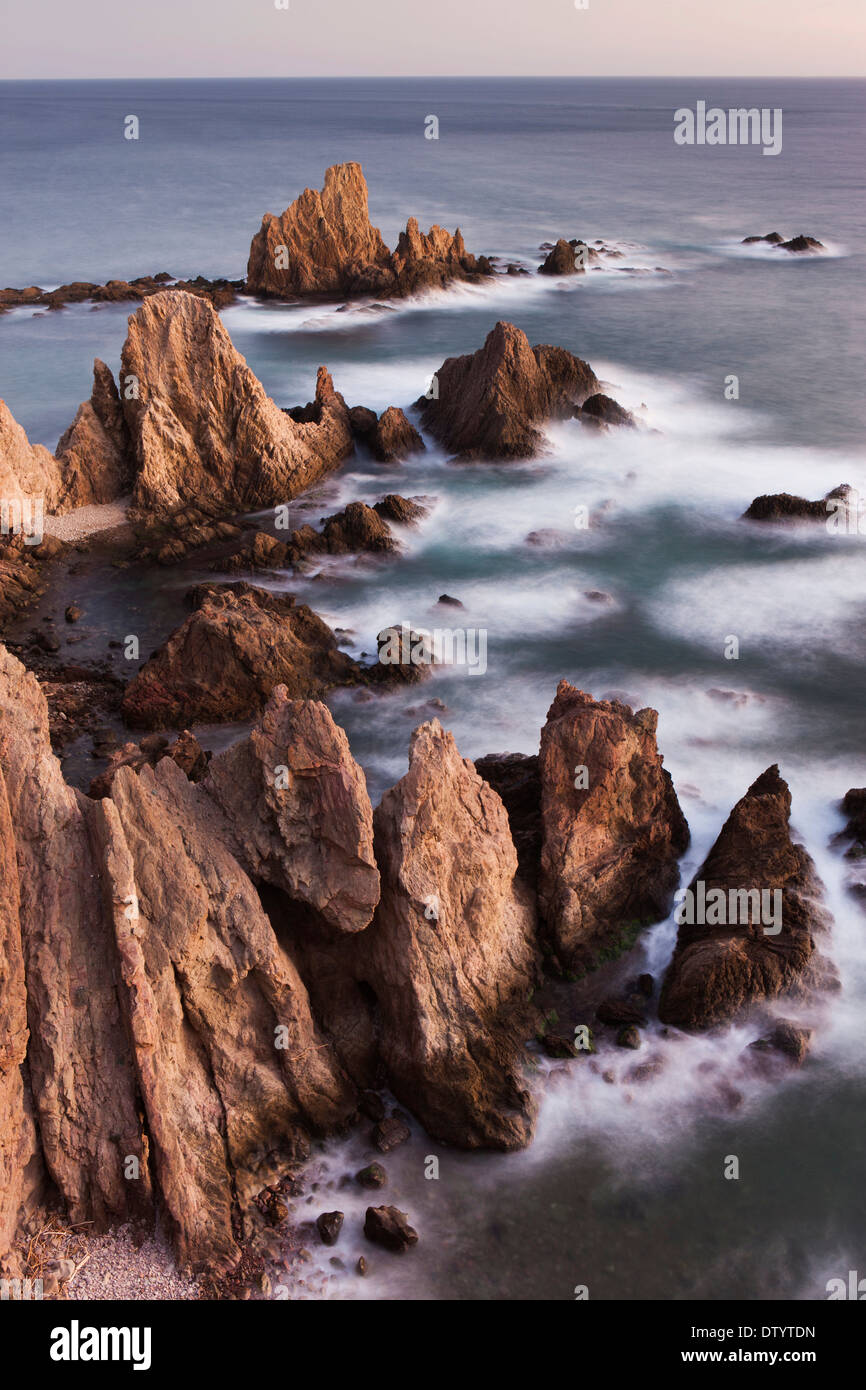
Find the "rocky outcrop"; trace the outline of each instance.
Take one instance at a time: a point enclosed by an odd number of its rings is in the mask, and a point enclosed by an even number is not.
[[[326,706],[309,700],[290,700],[284,687],[277,687],[251,736],[212,760],[204,788],[221,807],[231,827],[233,852],[256,882],[269,883],[314,912],[310,927],[319,922],[341,933],[359,933],[369,924],[379,898],[379,875],[374,858],[372,813],[363,773],[352,757],[345,733],[335,724]]]
[[[512,324],[500,320],[477,353],[447,359],[436,373],[434,395],[418,399],[422,425],[453,454],[462,459],[500,459],[532,457],[544,448],[544,436],[538,426],[547,419],[570,417],[578,406],[601,387],[589,365],[562,348],[541,345],[531,348],[525,334]]]
[[[830,522],[833,517],[844,517],[852,505],[856,511],[856,496],[853,489],[847,484],[841,484],[826,495],[823,499],[812,501],[788,493],[766,494],[755,498],[743,515],[743,519],[761,522],[794,521],[801,520]]]
[[[0,503],[3,509],[3,535],[21,531],[22,521],[26,535],[33,501],[40,500],[44,515],[56,511],[62,492],[61,470],[55,457],[43,445],[31,445],[24,430],[14,418],[4,401],[0,400]]]
[[[357,1095],[313,1018],[306,990],[285,942],[279,941],[248,870],[336,915],[347,932],[361,930],[375,908],[379,881],[372,859],[372,814],[361,773],[323,706],[294,706],[278,691],[244,759],[244,745],[213,760],[213,778],[194,786],[173,756],[136,772],[129,766],[116,770],[109,797],[93,802],[67,787],[49,745],[46,710],[37,682],[0,648],[0,703],[3,713],[0,783],[0,969],[2,973],[0,1056],[0,1260],[38,1192],[43,1162],[72,1222],[92,1222],[97,1229],[138,1216],[152,1222],[156,1192],[182,1265],[220,1273],[238,1263],[258,1192],[308,1152],[311,1135],[332,1133],[356,1113]],[[262,786],[271,756],[290,765],[288,782]]]
[[[201,275],[192,280],[177,280],[167,271],[156,275],[138,277],[130,281],[110,279],[104,286],[94,282],[70,282],[48,292],[35,285],[24,289],[7,288],[0,291],[0,314],[15,306],[46,307],[51,310],[62,309],[67,304],[91,301],[97,304],[139,301],[166,290],[167,285],[176,292],[187,292],[209,300],[218,310],[236,301],[237,293],[244,289],[244,282],[223,279],[209,280]]]
[[[56,456],[63,471],[61,509],[92,503],[108,503],[132,491],[134,464],[129,436],[117,387],[110,370],[99,358],[94,361],[94,384],[91,398],[81,404],[73,422],[58,442]]]
[[[634,712],[622,703],[596,700],[562,680],[541,733],[540,756],[542,840],[538,907],[559,960],[572,968],[586,968],[601,956],[629,945],[638,927],[665,917],[680,876],[677,861],[689,842],[688,828],[656,744],[657,713],[651,708]]]
[[[372,295],[382,298],[400,296],[443,285],[454,279],[473,280],[492,272],[487,261],[467,254],[459,228],[452,236],[436,225],[425,236],[412,217],[392,254],[369,219],[367,187],[360,164],[346,163],[328,168],[321,192],[307,188],[279,217],[267,213],[251,244],[247,272],[248,292],[283,298],[314,296],[354,297]]]
[[[820,252],[827,249],[818,239],[801,234],[788,240],[777,232],[764,235],[752,235],[743,239],[742,244],[746,245],[760,243],[766,243],[777,249],[796,254]]]
[[[31,1215],[32,1204],[38,1192],[41,1164],[29,1090],[23,1072],[29,1040],[24,961],[20,924],[20,893],[15,841],[3,770],[0,765],[0,1274],[20,1275],[20,1270],[6,1260],[19,1226]],[[5,748],[0,748],[5,763]]]
[[[840,809],[847,818],[846,826],[835,836],[834,844],[845,847],[845,857],[849,870],[847,881],[848,890],[862,901],[866,901],[866,788],[851,788],[845,795],[841,803]]]
[[[142,1125],[132,1063],[132,1052],[117,994],[118,977],[111,907],[103,898],[101,861],[92,836],[97,806],[67,786],[50,746],[47,710],[37,682],[4,648],[0,648],[0,708],[3,712],[3,766],[21,893],[18,912],[26,973],[28,1026],[27,1071],[44,1164],[73,1221],[92,1221],[99,1230],[147,1211],[151,1205],[147,1137]]]
[[[378,461],[388,463],[401,462],[417,454],[425,451],[425,444],[419,433],[410,423],[402,410],[397,407],[391,406],[386,409],[379,418],[369,440],[370,447],[374,457]]]
[[[823,889],[811,859],[802,845],[793,843],[789,825],[791,802],[790,790],[774,764],[757,779],[733,809],[677,912],[680,922],[675,952],[665,977],[658,1015],[666,1023],[686,1028],[704,1028],[733,1018],[751,1004],[830,981],[830,969],[815,952],[814,934],[825,927],[829,918],[817,901]]]
[[[233,345],[213,308],[205,301],[186,294],[164,293],[151,298],[129,319],[129,332],[122,354],[121,380],[124,414],[135,454],[134,514],[149,517],[204,498],[224,511],[240,511],[284,503],[340,464],[354,449],[347,409],[324,367],[318,370],[314,420],[298,424],[276,406]]]
[[[323,621],[306,606],[296,604],[292,595],[279,595],[243,583],[198,585],[187,595],[195,610],[136,674],[125,691],[122,711],[129,726],[151,729],[186,726],[194,722],[226,721],[246,717],[262,709],[277,685],[285,685],[292,697],[316,698],[333,686],[355,683],[360,677],[358,665],[338,649],[335,636]]]
[[[387,521],[406,526],[414,525],[428,513],[429,507],[422,501],[410,498],[405,498],[397,494],[388,494],[374,505],[374,510]]]
[[[561,237],[546,257],[542,265],[538,267],[538,273],[553,276],[571,275],[585,272],[585,266],[582,259],[578,258],[576,254],[576,246]]]
[[[535,1108],[519,1069],[522,1045],[529,1028],[528,998],[536,976],[532,915],[515,880],[517,860],[503,803],[468,761],[460,757],[452,736],[435,720],[416,729],[410,744],[408,774],[384,796],[374,816],[376,858],[382,878],[382,897],[372,926],[358,940],[356,970],[378,1000],[380,1052],[396,1096],[412,1108],[434,1137],[465,1147],[517,1148],[529,1142]]]
[[[185,729],[171,745],[167,737],[156,735],[142,741],[145,747],[131,741],[126,743],[110,755],[107,767],[91,781],[87,794],[93,799],[101,799],[110,794],[115,775],[123,767],[130,767],[137,773],[145,766],[154,766],[164,756],[171,757],[193,783],[202,780],[207,771],[210,754],[203,751],[195,737]]]

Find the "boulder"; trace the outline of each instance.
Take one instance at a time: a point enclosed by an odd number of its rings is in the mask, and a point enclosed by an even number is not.
[[[532,914],[515,880],[517,860],[502,801],[458,752],[452,736],[434,720],[417,728],[410,743],[408,774],[382,798],[374,816],[376,860],[382,877],[382,897],[372,926],[356,940],[356,975],[374,992],[377,1003],[380,1053],[395,1094],[408,1105],[434,1137],[462,1147],[518,1148],[530,1141],[536,1107],[520,1073],[522,1046],[532,1023],[527,1001],[537,974]]]
[[[574,414],[585,424],[599,428],[605,428],[609,426],[618,426],[635,427],[636,423],[633,415],[610,397],[600,392],[589,397],[582,406],[575,409]]]
[[[338,649],[332,630],[305,605],[297,605],[292,595],[279,595],[240,583],[199,585],[187,595],[195,610],[133,677],[124,694],[123,715],[130,727],[154,729],[185,726],[197,721],[218,722],[244,718],[261,710],[277,685],[285,685],[292,698],[316,698],[335,685],[352,684],[361,679],[360,667]]]
[[[425,444],[419,433],[411,424],[401,409],[391,406],[380,416],[370,438],[369,442],[373,455],[378,461],[388,463],[401,462],[414,455],[425,451]]]
[[[428,507],[421,502],[412,499],[408,499],[396,494],[388,494],[374,505],[374,510],[387,521],[406,526],[410,526],[415,524],[428,513]]]
[[[494,459],[523,458],[538,454],[544,448],[544,437],[538,426],[548,419],[572,416],[574,408],[599,390],[600,384],[588,364],[561,348],[543,345],[531,348],[525,334],[512,324],[500,320],[488,336],[483,347],[475,353],[447,359],[436,373],[438,394],[417,400],[422,426],[459,459],[489,458]]]
[[[418,1235],[408,1222],[408,1215],[392,1206],[383,1206],[376,1208],[368,1207],[365,1218],[364,1233],[368,1240],[396,1253],[403,1253],[418,1242]]]
[[[553,276],[573,275],[579,273],[585,273],[585,267],[582,263],[578,264],[574,247],[567,240],[560,238],[547,255],[542,265],[538,267],[538,273]]]
[[[331,554],[345,554],[363,551],[373,553],[387,553],[396,551],[399,547],[387,524],[378,511],[360,502],[352,502],[341,512],[325,519],[322,532],[323,549]]]
[[[755,1002],[830,982],[830,970],[815,950],[814,934],[827,926],[828,916],[818,901],[823,888],[810,857],[802,845],[793,842],[789,826],[791,799],[789,788],[773,764],[752,785],[732,811],[678,911],[679,926],[676,947],[663,984],[659,1006],[660,1020],[679,1027],[701,1029],[733,1018]],[[724,922],[698,922],[697,904],[718,889]],[[777,901],[781,904],[781,923],[770,921]],[[720,915],[710,907],[703,916]]]
[[[631,943],[637,928],[665,917],[680,877],[677,861],[689,842],[688,828],[656,743],[657,713],[649,708],[634,712],[619,701],[598,701],[562,680],[541,734],[540,756],[542,842],[538,905],[556,954],[567,966],[584,968]]]
[[[402,296],[446,284],[453,279],[474,280],[492,271],[487,261],[467,254],[459,228],[452,236],[436,225],[425,235],[420,232],[416,218],[410,219],[393,254],[369,219],[367,185],[359,163],[347,163],[327,168],[322,191],[307,189],[278,217],[267,213],[251,244],[247,270],[247,292],[282,298],[331,295],[349,298],[368,295],[384,298]]]

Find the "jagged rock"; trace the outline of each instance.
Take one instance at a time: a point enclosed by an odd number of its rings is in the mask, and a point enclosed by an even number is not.
[[[846,825],[834,839],[834,844],[846,844],[845,859],[853,864],[848,880],[848,888],[857,898],[866,899],[866,839],[866,789],[851,788],[846,794],[841,803],[841,809],[848,818]]]
[[[796,520],[811,520],[828,522],[831,517],[844,512],[855,495],[850,485],[842,484],[828,493],[823,499],[812,501],[787,493],[761,495],[754,499],[743,515],[743,519],[762,522]],[[833,502],[840,505],[834,507]]]
[[[821,251],[826,249],[822,243],[815,238],[801,234],[787,241],[782,242],[780,249],[784,250],[791,253],[803,253]]]
[[[68,303],[81,303],[90,300],[97,304],[141,300],[165,290],[170,281],[172,292],[185,291],[209,300],[218,309],[236,301],[238,291],[244,290],[244,282],[221,279],[209,280],[199,275],[193,280],[176,280],[169,272],[161,272],[153,276],[140,276],[130,281],[110,280],[103,286],[93,282],[71,282],[48,292],[34,286],[23,289],[8,288],[0,291],[0,315],[14,305],[43,305],[53,310],[61,309]]]
[[[0,497],[3,503],[3,521],[10,532],[20,529],[23,521],[24,534],[28,534],[28,520],[31,516],[33,503],[25,503],[25,499],[41,499],[44,515],[56,511],[62,492],[61,469],[55,457],[43,445],[31,445],[24,430],[13,417],[4,401],[0,400]],[[23,515],[15,515],[15,511],[23,511]]]
[[[27,1219],[38,1196],[42,1167],[29,1087],[23,1073],[29,1039],[24,958],[21,935],[19,878],[13,825],[8,802],[3,768],[6,763],[4,736],[0,734],[0,1276],[15,1272],[4,1261],[15,1238],[22,1212]]]
[[[412,684],[427,679],[432,673],[435,655],[429,633],[417,631],[403,622],[384,628],[377,635],[377,660],[365,673],[372,682],[387,684],[401,683]]]
[[[418,453],[425,451],[426,446],[418,431],[413,427],[400,408],[392,406],[385,410],[378,420],[369,442],[373,455],[378,461],[387,463],[400,462]]]
[[[630,707],[615,701],[598,701],[562,680],[542,731],[539,761],[543,839],[539,880],[539,909],[557,954],[567,966],[595,964],[599,954],[622,948],[638,927],[665,917],[679,879],[678,858],[688,845],[688,828],[656,744],[657,713],[649,708],[633,713]]]
[[[632,414],[613,399],[602,393],[595,393],[586,400],[582,407],[577,407],[574,413],[583,423],[596,427],[618,426],[635,427],[636,423]]]
[[[242,582],[224,585],[200,585],[189,592],[195,610],[139,670],[125,689],[123,715],[130,726],[154,729],[243,718],[261,709],[277,685],[285,685],[292,697],[316,698],[333,686],[351,684],[360,679],[360,667],[338,649],[333,632],[305,605],[296,605],[292,595],[277,595]]]
[[[346,736],[322,703],[290,699],[284,687],[276,687],[256,728],[242,741],[212,760],[203,786],[223,810],[232,829],[232,850],[253,878],[281,888],[292,901],[313,908],[318,919],[337,932],[360,932],[370,921],[379,898],[379,875],[373,853],[372,813],[363,773],[352,757]]]
[[[161,756],[170,756],[192,781],[200,781],[207,771],[209,755],[202,750],[196,739],[188,730],[184,730],[169,748],[163,739],[159,745],[147,747],[148,739],[143,739],[140,745],[134,742],[127,742],[122,747],[111,752],[107,767],[91,781],[87,795],[93,799],[100,799],[111,794],[112,783],[117,772],[121,767],[129,766],[137,773],[146,765],[154,766]]]
[[[368,1207],[365,1218],[364,1235],[372,1242],[397,1253],[403,1253],[418,1242],[417,1232],[408,1224],[408,1215],[392,1206],[383,1206],[378,1208]]]
[[[382,798],[374,816],[376,858],[382,878],[382,897],[372,926],[356,941],[356,973],[375,992],[379,1015],[380,1050],[394,1093],[410,1107],[433,1136],[463,1147],[517,1148],[530,1141],[535,1107],[519,1072],[522,1043],[530,1027],[527,1000],[536,975],[532,914],[514,882],[517,860],[504,807],[496,794],[459,755],[452,736],[435,720],[416,729],[410,744],[408,774]]]
[[[409,526],[413,525],[428,513],[428,507],[416,500],[408,499],[396,494],[388,494],[374,505],[374,510],[387,521],[393,522],[397,524]]]
[[[322,533],[323,547],[329,554],[343,554],[364,551],[375,553],[388,553],[399,549],[387,523],[376,510],[360,502],[352,502],[341,512],[325,519]]]
[[[168,514],[179,506],[204,499],[223,512],[246,511],[286,502],[341,463],[354,450],[348,411],[325,368],[319,368],[313,420],[298,424],[276,406],[235,348],[215,311],[207,301],[185,293],[165,292],[149,298],[129,320],[129,333],[122,353],[121,394],[125,421],[136,459],[132,515],[146,518]]]
[[[704,898],[717,889],[725,896],[724,924],[681,921],[675,952],[664,980],[658,1012],[662,1022],[686,1028],[704,1028],[734,1017],[751,1003],[829,982],[829,967],[815,952],[813,933],[827,926],[827,914],[817,901],[823,889],[811,859],[803,846],[792,841],[789,825],[791,798],[789,789],[775,764],[765,771],[735,806],[689,890],[696,896],[702,883]],[[730,894],[754,891],[781,894],[781,929],[763,919],[760,902],[734,900],[732,911]],[[677,912],[688,908],[688,899]],[[774,908],[772,896],[766,906]]]
[[[50,745],[47,708],[37,680],[0,646],[0,708],[4,711],[2,760],[20,888],[19,920],[25,964],[30,1038],[26,1057],[35,1118],[46,1169],[65,1203],[71,1222],[93,1221],[97,1230],[148,1213],[151,1201],[147,1135],[142,1127],[132,1054],[117,991],[117,966],[111,910],[102,897],[103,869],[93,834],[99,806],[67,786]],[[141,1175],[133,1182],[123,1175],[127,1156],[138,1160]],[[21,1048],[19,1032],[11,1040],[13,1058]]]
[[[248,292],[286,298],[315,295],[395,297],[446,284],[453,279],[473,280],[492,272],[488,262],[467,254],[459,228],[453,236],[435,225],[426,236],[420,232],[416,218],[410,218],[393,254],[369,219],[367,187],[360,164],[347,163],[327,168],[322,192],[307,188],[278,218],[268,212],[251,243],[247,272]]]
[[[577,1057],[578,1051],[572,1039],[564,1036],[548,1032],[541,1037],[541,1045],[546,1055],[553,1059],[565,1060]]]
[[[530,457],[540,452],[545,442],[538,424],[548,419],[572,416],[574,408],[600,389],[600,384],[588,364],[561,348],[545,345],[531,347],[524,333],[511,324],[500,320],[476,353],[447,359],[436,373],[438,396],[417,400],[423,426],[452,453],[461,459]]]
[[[131,492],[135,468],[135,461],[118,391],[110,369],[99,358],[94,363],[94,383],[91,398],[80,405],[75,419],[58,442],[56,456],[63,471],[61,509],[92,503],[108,503]]]
[[[534,887],[537,880],[540,862],[542,833],[541,820],[541,785],[538,755],[512,754],[489,754],[475,762],[476,771],[489,783],[501,798],[508,814],[510,830],[518,856],[519,874]]]
[[[351,407],[349,412],[350,422],[353,433],[367,443],[377,428],[378,418],[375,411],[363,406]]]
[[[743,239],[742,244],[750,244],[764,242],[774,245],[778,245],[784,242],[782,235],[777,232],[763,235],[752,235]]]
[[[538,267],[538,273],[553,276],[569,275],[586,272],[584,264],[578,264],[574,247],[565,238],[560,238],[555,244],[546,257],[542,265]]]

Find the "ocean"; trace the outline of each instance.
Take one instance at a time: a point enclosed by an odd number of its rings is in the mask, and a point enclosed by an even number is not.
[[[635,1058],[615,1062],[617,1085],[586,1068],[538,1062],[539,1130],[522,1155],[455,1154],[415,1131],[411,1143],[388,1157],[391,1199],[410,1213],[422,1240],[408,1258],[353,1276],[352,1193],[338,1194],[348,1217],[340,1249],[347,1273],[324,1261],[310,1273],[310,1297],[568,1299],[584,1284],[591,1298],[825,1298],[825,1282],[866,1262],[863,1156],[866,919],[844,890],[844,864],[829,842],[843,822],[837,804],[848,787],[866,785],[863,708],[866,535],[754,527],[739,518],[755,495],[783,490],[816,499],[844,481],[866,496],[866,306],[864,302],[866,82],[692,78],[21,82],[0,84],[4,190],[0,283],[16,287],[153,274],[241,278],[263,212],[280,212],[331,163],[359,160],[369,184],[371,218],[392,247],[408,216],[462,229],[469,250],[518,261],[535,271],[543,242],[577,236],[621,249],[623,258],[570,280],[517,276],[392,304],[263,305],[244,299],[221,315],[234,342],[280,406],[307,402],[322,362],[350,404],[411,406],[445,357],[477,349],[498,318],[581,356],[649,429],[593,436],[575,421],[553,425],[549,454],[525,464],[452,466],[439,448],[394,468],[355,459],[298,509],[299,520],[392,491],[436,499],[430,516],[388,563],[330,560],[318,578],[269,577],[351,635],[353,652],[372,651],[382,625],[442,626],[441,592],[461,599],[460,624],[487,633],[486,671],[440,670],[424,688],[367,705],[340,691],[329,702],[366,771],[373,801],[402,774],[419,705],[435,696],[464,756],[534,750],[559,679],[659,710],[659,743],[693,833],[682,876],[694,873],[736,799],[773,762],[793,788],[793,824],[817,863],[835,920],[829,949],[844,987],[814,1010],[815,1040],[809,1064],[780,1085],[752,1081],[735,1113],[720,1104],[719,1091],[755,1030],[741,1024],[709,1038],[647,1036],[664,1069],[639,1087],[622,1078]],[[17,309],[0,318],[0,393],[32,440],[52,448],[89,392],[95,355],[117,368],[130,306],[79,305],[52,312]],[[176,626],[178,593],[199,575],[189,565],[148,578],[112,569],[87,592],[88,629],[75,657],[106,656],[106,637],[140,632],[144,653]],[[684,147],[673,143],[674,110],[698,103],[783,109],[783,152],[769,159],[756,146]],[[801,258],[740,244],[748,234],[815,235],[828,254]],[[360,1138],[324,1146],[316,1158],[324,1191],[365,1154]],[[635,968],[662,974],[676,931],[670,920],[646,932]],[[124,140],[124,118],[139,116],[140,140]],[[723,1178],[726,1156],[740,1157],[739,1181]],[[440,1157],[439,1180],[423,1177],[428,1154]],[[424,139],[427,115],[439,117],[439,140]],[[211,747],[238,732],[215,730]]]

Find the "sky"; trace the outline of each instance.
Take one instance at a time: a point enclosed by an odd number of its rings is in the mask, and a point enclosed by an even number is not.
[[[0,78],[515,75],[866,76],[866,0],[143,0],[0,0]]]

